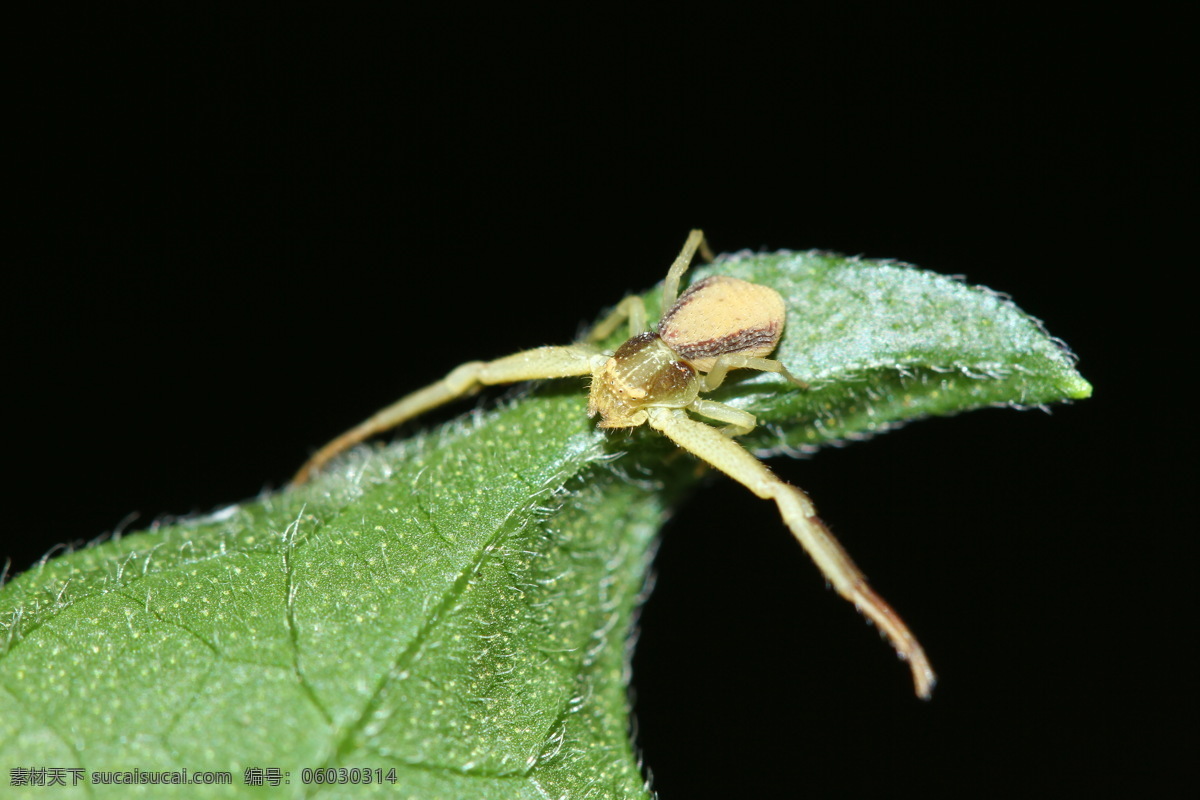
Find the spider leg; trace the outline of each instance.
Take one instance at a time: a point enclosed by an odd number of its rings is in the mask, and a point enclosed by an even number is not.
[[[670,268],[664,282],[662,313],[666,313],[675,303],[678,296],[678,289],[682,275],[686,271],[698,249],[704,261],[713,261],[713,255],[706,242],[702,230],[694,229],[690,233],[683,247]]]
[[[454,369],[442,379],[402,398],[326,444],[305,463],[292,479],[291,486],[297,486],[306,482],[332,458],[373,435],[388,430],[434,408],[478,390],[481,386],[516,382],[527,380],[590,375],[596,366],[597,350],[586,345],[544,347],[528,350],[487,362],[467,362]]]
[[[631,337],[648,330],[645,306],[640,296],[631,295],[626,297],[614,308],[612,312],[594,327],[587,337],[586,341],[595,342],[605,339],[610,335],[628,318]]]
[[[719,402],[705,400],[697,398],[688,407],[693,411],[711,419],[726,423],[725,427],[719,429],[722,434],[731,438],[751,432],[757,425],[756,417],[750,413]]]
[[[920,644],[891,606],[871,589],[864,576],[820,519],[807,495],[799,489],[780,480],[750,453],[715,428],[691,419],[680,409],[650,408],[648,424],[665,435],[682,448],[692,453],[746,486],[760,498],[775,500],[784,521],[839,595],[848,600],[884,633],[900,657],[909,664],[918,696],[928,700],[936,679]]]
[[[724,381],[729,371],[733,369],[746,368],[780,374],[801,388],[808,389],[808,384],[794,376],[782,363],[777,360],[743,355],[736,353],[726,353],[717,357],[711,369],[701,376],[701,392],[709,392],[720,386]]]

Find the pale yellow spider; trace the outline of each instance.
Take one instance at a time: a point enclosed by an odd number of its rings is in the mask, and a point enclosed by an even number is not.
[[[677,297],[680,280],[698,250],[710,259],[701,230],[693,230],[665,278],[661,318],[656,332],[648,327],[642,298],[630,295],[579,344],[537,348],[486,362],[468,362],[452,370],[445,378],[405,397],[328,443],[307,461],[292,480],[293,486],[305,483],[333,457],[365,439],[487,385],[539,379],[592,375],[587,414],[600,417],[600,428],[626,428],[648,424],[678,445],[746,486],[760,498],[775,500],[784,521],[836,591],[852,603],[888,637],[899,656],[910,664],[917,695],[928,699],[936,679],[920,644],[893,609],[869,587],[863,575],[817,515],[805,492],[781,480],[731,438],[752,431],[757,419],[748,412],[698,396],[721,385],[730,369],[746,368],[777,373],[804,387],[780,362],[767,358],[778,345],[785,322],[785,302],[774,289],[730,277],[714,276],[698,281]],[[611,354],[592,344],[606,338],[628,319],[632,336]],[[726,424],[720,429],[690,418],[689,411]]]

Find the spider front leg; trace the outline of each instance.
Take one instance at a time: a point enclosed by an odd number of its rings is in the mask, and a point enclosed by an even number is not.
[[[814,507],[805,493],[779,479],[751,454],[717,429],[689,418],[682,409],[648,408],[648,424],[665,435],[682,448],[692,453],[746,486],[759,497],[775,501],[786,524],[839,595],[848,600],[885,634],[902,660],[909,663],[918,697],[929,699],[936,678],[918,641],[890,605],[871,589],[864,576],[816,514]]]
[[[291,486],[304,484],[330,460],[351,447],[378,433],[384,432],[434,408],[478,390],[482,386],[517,382],[527,380],[590,375],[597,366],[598,349],[585,345],[543,347],[521,352],[488,362],[467,362],[454,369],[441,380],[406,396],[326,444],[305,463],[292,479]]]

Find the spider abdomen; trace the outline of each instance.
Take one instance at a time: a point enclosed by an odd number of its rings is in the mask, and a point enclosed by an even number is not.
[[[664,342],[673,350],[701,371],[710,371],[717,357],[723,354],[739,354],[754,357],[765,357],[775,350],[782,333],[786,310],[782,297],[773,288],[726,276],[710,276],[690,286],[661,318],[659,332]]]

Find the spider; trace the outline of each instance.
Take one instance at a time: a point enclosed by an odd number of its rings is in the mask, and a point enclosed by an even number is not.
[[[369,437],[485,386],[529,380],[591,375],[587,413],[607,429],[648,425],[681,447],[742,484],[760,498],[775,500],[783,520],[838,594],[849,601],[885,634],[901,659],[909,663],[918,697],[928,700],[936,679],[920,644],[891,606],[871,589],[862,573],[818,516],[805,492],[783,481],[733,439],[757,426],[754,414],[699,396],[720,386],[731,369],[749,369],[777,373],[801,387],[806,388],[781,362],[767,358],[778,345],[785,322],[785,304],[779,293],[769,287],[726,276],[711,276],[694,283],[679,295],[680,280],[698,251],[708,260],[712,260],[701,230],[692,230],[665,278],[658,330],[650,329],[641,297],[628,296],[578,344],[536,348],[486,362],[474,361],[460,365],[439,381],[406,396],[326,444],[305,463],[291,481],[293,486],[305,483],[332,458]],[[610,354],[594,344],[608,337],[628,320],[631,337]],[[688,412],[725,424],[721,428],[693,419]]]

